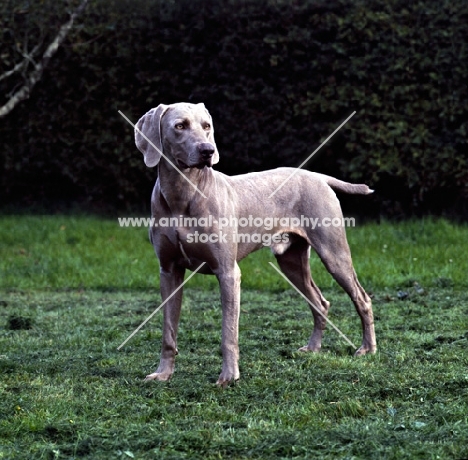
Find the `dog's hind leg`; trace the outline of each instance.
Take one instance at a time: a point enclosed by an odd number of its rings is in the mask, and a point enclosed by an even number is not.
[[[280,268],[287,277],[309,300],[315,307],[309,306],[312,312],[314,320],[314,329],[307,345],[301,348],[300,351],[309,351],[318,352],[321,347],[321,343],[324,329],[326,325],[326,321],[323,316],[318,313],[317,308],[326,318],[330,305],[312,279],[309,264],[309,245],[305,239],[291,235],[295,239],[287,250],[283,253],[275,255]]]
[[[329,227],[327,228],[317,228],[314,237],[314,247],[327,269],[337,282],[344,289],[351,299],[360,317],[363,331],[363,339],[361,347],[354,353],[357,356],[376,352],[376,341],[374,327],[374,321],[372,307],[372,303],[370,298],[359,282],[353,266],[350,250],[347,241],[344,227]]]

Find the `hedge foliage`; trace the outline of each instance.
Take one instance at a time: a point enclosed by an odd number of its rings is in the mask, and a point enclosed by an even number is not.
[[[94,0],[90,4],[27,102],[21,105],[0,123],[2,201],[32,204],[53,200],[79,201],[83,204],[133,208],[146,207],[156,172],[145,167],[140,154],[134,146],[132,128],[117,114],[119,109],[135,121],[152,106],[179,101],[204,102],[214,117],[217,143],[222,156],[218,169],[230,174],[300,164],[349,114],[357,113],[306,167],[352,181],[365,182],[376,189],[385,213],[398,214],[419,210],[468,209],[461,203],[468,195],[468,4],[463,0],[430,0],[410,2],[399,0],[218,1],[120,0]],[[3,37],[13,37],[26,17],[31,41],[41,36],[46,44],[67,17],[63,3],[45,0],[21,13],[12,7]],[[6,95],[8,81],[1,81],[0,90]]]

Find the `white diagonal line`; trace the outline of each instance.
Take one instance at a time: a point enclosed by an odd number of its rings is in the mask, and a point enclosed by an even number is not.
[[[339,330],[331,321],[302,293],[281,271],[271,262],[268,263],[288,282],[310,305],[316,311],[344,338],[347,343],[351,345],[354,349],[358,348],[348,339],[346,335]]]
[[[319,149],[323,147],[333,135],[343,127],[356,112],[355,110],[339,127],[335,129],[335,130],[326,140],[321,143],[317,149],[298,166],[275,190],[270,194],[268,198],[271,198],[279,189],[283,187],[286,182],[290,180],[292,176],[296,174],[312,157]]]
[[[145,319],[132,333],[116,350],[120,350],[138,331],[157,313],[175,294],[194,276],[201,268],[206,262],[202,262],[202,263],[198,268],[194,270],[192,274],[176,289],[174,291],[164,302]]]
[[[129,118],[124,115],[119,109],[118,113],[144,137],[157,152],[169,162],[179,173],[182,177],[194,187],[198,193],[199,193],[205,198],[207,198],[190,179],[188,179],[172,161],[165,155],[163,153],[142,131],[137,128],[135,124],[131,122]]]

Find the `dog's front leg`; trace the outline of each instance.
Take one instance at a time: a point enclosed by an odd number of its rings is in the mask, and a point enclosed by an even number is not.
[[[175,357],[177,354],[177,334],[180,316],[182,297],[182,288],[167,301],[163,308],[163,326],[162,345],[160,362],[156,372],[146,376],[145,380],[157,380],[164,381],[169,380],[174,371]],[[160,287],[162,300],[163,302],[183,283],[185,270],[184,268],[176,267],[172,267],[168,270],[160,269]]]
[[[223,359],[222,371],[216,384],[225,387],[232,381],[238,380],[240,376],[238,363],[239,359],[238,332],[239,324],[240,302],[240,285],[241,273],[236,262],[234,268],[217,276],[220,285],[222,308],[222,340],[221,347]]]

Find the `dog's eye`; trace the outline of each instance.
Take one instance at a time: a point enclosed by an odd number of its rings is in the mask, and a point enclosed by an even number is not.
[[[183,123],[178,123],[175,125],[175,129],[177,130],[181,130],[185,129],[185,127]]]
[[[206,131],[209,131],[211,129],[211,125],[207,123],[203,125],[203,129]]]

